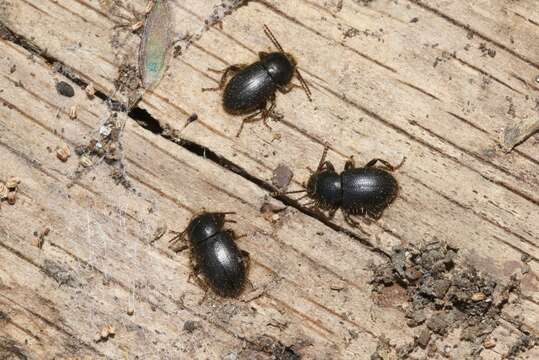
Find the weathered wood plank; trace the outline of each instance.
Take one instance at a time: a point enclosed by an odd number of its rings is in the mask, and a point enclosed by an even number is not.
[[[331,158],[340,169],[347,156],[355,153],[359,163],[378,156],[397,163],[406,155],[407,163],[397,174],[402,188],[400,197],[379,222],[363,227],[371,242],[387,252],[394,244],[415,243],[435,236],[461,248],[463,256],[501,281],[519,269],[521,254],[532,255],[531,270],[524,278],[526,324],[539,329],[537,274],[539,160],[532,140],[508,156],[497,152],[495,142],[504,126],[523,117],[536,116],[536,68],[530,60],[535,44],[527,33],[535,29],[529,19],[492,21],[505,7],[501,0],[487,10],[481,2],[465,4],[375,1],[367,7],[348,1],[340,12],[320,1],[251,3],[226,19],[222,30],[214,28],[172,64],[160,87],[145,96],[140,104],[165,126],[182,129],[181,136],[226,157],[257,178],[269,183],[274,167],[283,162],[294,170],[296,186],[309,175],[305,168],[317,164],[323,141],[332,144]],[[129,223],[139,230],[158,223],[157,215],[143,215],[133,209],[149,206],[159,199],[159,216],[180,229],[198,206],[212,201],[215,206],[242,209],[247,231],[256,234],[250,242],[240,241],[254,256],[254,284],[272,284],[272,278],[282,278],[266,297],[254,301],[261,316],[255,319],[243,308],[231,327],[236,335],[260,333],[264,323],[282,311],[290,327],[278,336],[291,344],[298,330],[315,341],[312,354],[321,351],[366,354],[374,345],[377,335],[391,333],[403,314],[374,307],[376,321],[370,321],[366,263],[376,256],[344,236],[293,210],[287,210],[278,226],[271,226],[256,215],[266,193],[258,187],[201,160],[178,147],[129,125],[125,142],[129,176],[143,191],[143,201],[125,195],[118,200],[117,190],[109,183],[106,191],[84,179],[81,200],[92,194],[104,203],[94,224],[104,222],[105,209],[120,209],[128,202]],[[16,3],[1,20],[55,58],[75,69],[76,76],[112,95],[118,67],[136,53],[137,38],[122,32],[122,46],[112,46],[111,38],[120,20],[95,1],[40,2],[29,0]],[[200,88],[214,85],[216,78],[207,68],[221,68],[231,63],[254,61],[256,52],[270,47],[256,21],[262,15],[283,43],[296,56],[314,91],[314,104],[307,104],[301,91],[278,97],[278,109],[286,118],[273,126],[277,139],[260,125],[248,127],[240,139],[233,138],[240,120],[224,113],[219,106],[219,94],[201,93]],[[41,73],[33,95],[12,86],[15,81],[32,77],[16,75],[2,80],[10,90],[7,95],[52,104],[49,108],[19,106],[39,120],[43,111],[70,104],[67,100],[44,96],[38,89],[51,87],[50,79]],[[172,3],[178,33],[198,30],[212,7],[210,2]],[[13,150],[41,161],[38,145],[14,149],[30,133],[54,139],[52,118],[39,123],[23,125],[17,132],[8,131]],[[100,117],[86,114],[76,122],[64,121],[67,139],[73,144],[98,127]],[[151,248],[152,264],[167,274],[172,260],[162,242]],[[375,335],[348,345],[341,321],[355,331],[368,331]],[[65,183],[74,166],[51,162],[49,172]],[[181,292],[183,284],[172,289],[149,274],[134,274],[137,281],[154,280],[162,293]],[[108,254],[102,253],[105,268],[126,277],[127,261],[115,265]],[[195,305],[199,292],[189,287],[195,293],[185,298],[197,316],[209,309]],[[496,29],[509,27],[516,20],[521,28],[512,27],[517,46],[507,43],[508,35]],[[106,228],[109,237],[124,225],[122,216]],[[61,243],[62,247],[86,261],[92,256]],[[335,292],[321,284],[346,283],[346,292]],[[137,249],[147,249],[143,239],[132,230],[129,238],[139,242]],[[197,112],[200,120],[183,129],[189,114]],[[187,278],[188,262],[182,256],[181,278]],[[339,316],[335,303],[354,315]],[[527,18],[534,19],[537,9],[530,7]],[[171,297],[158,296],[173,309]],[[96,178],[107,177],[103,168],[95,173]],[[55,222],[67,216],[65,211],[56,214]],[[82,232],[83,224],[69,224]],[[346,227],[339,216],[334,223]],[[143,0],[133,4],[142,10]],[[475,21],[469,29],[460,25]],[[34,192],[45,185],[35,183]],[[131,278],[118,279],[127,285]],[[297,234],[310,241],[298,241]],[[185,182],[190,175],[196,182]]]
[[[63,141],[72,146],[88,137],[106,115],[106,106],[86,99],[81,90],[74,99],[59,98],[54,89],[54,81],[42,60],[32,64],[21,51],[2,42],[3,52],[9,61],[1,62],[6,70],[15,59],[19,66],[14,73],[0,80],[3,89],[1,115],[10,122],[2,122],[2,163],[10,164],[5,173],[18,174],[23,180],[19,202],[13,207],[1,209],[9,221],[2,229],[9,236],[6,245],[34,259],[36,263],[51,261],[51,252],[56,254],[57,263],[62,256],[85,268],[88,277],[97,277],[84,286],[93,295],[86,305],[107,301],[100,286],[92,293],[93,285],[101,281],[110,282],[111,291],[122,294],[120,304],[112,300],[97,318],[103,323],[114,309],[123,320],[130,291],[135,291],[137,300],[145,307],[155,307],[166,316],[179,313],[200,319],[220,333],[226,327],[230,335],[251,339],[257,333],[275,333],[280,339],[296,341],[304,334],[314,343],[305,352],[321,357],[346,350],[352,354],[371,354],[379,334],[402,334],[402,330],[393,328],[394,317],[403,317],[396,309],[372,309],[368,283],[368,262],[382,259],[349,238],[294,210],[281,213],[281,220],[273,226],[257,215],[265,195],[258,187],[235,176],[235,181],[221,183],[225,170],[129,123],[125,136],[127,147],[125,158],[138,195],[121,192],[107,177],[107,169],[98,167],[94,175],[102,180],[94,181],[92,177],[84,178],[68,191],[65,186],[76,164],[72,159],[66,165],[46,150]],[[246,240],[240,240],[240,246],[251,252],[253,260],[252,280],[256,287],[268,286],[267,295],[249,304],[196,305],[202,294],[195,286],[185,283],[189,270],[187,254],[176,257],[167,250],[165,241],[149,244],[150,237],[159,222],[167,222],[170,228],[184,228],[193,212],[202,205],[223,210],[234,209],[251,224],[244,223],[237,231],[249,235]],[[53,231],[41,251],[30,246],[31,232],[49,224]],[[223,324],[213,306],[237,308],[237,314]],[[74,103],[79,104],[79,116],[76,121],[68,119],[65,108]],[[283,331],[266,327],[274,319],[280,319],[289,326]],[[73,264],[75,281],[86,283],[78,268]],[[149,339],[129,351],[137,353],[151,344]],[[120,344],[105,343],[118,349],[133,341],[127,336]],[[367,335],[359,340],[350,338],[349,329]],[[177,304],[181,294],[185,294],[185,310]],[[172,343],[177,328],[166,331]],[[78,333],[87,339],[89,330],[77,329]],[[158,323],[167,321],[153,316],[150,320]],[[70,327],[75,329],[78,319],[71,319]],[[58,291],[80,291],[62,287]],[[331,290],[334,286],[343,287],[343,291]],[[39,289],[38,283],[31,284],[34,291]],[[239,184],[243,184],[243,190],[236,194]],[[222,345],[220,351],[233,348]],[[234,336],[226,342],[234,344]],[[134,273],[133,266],[142,268]],[[68,317],[68,310],[61,315]]]

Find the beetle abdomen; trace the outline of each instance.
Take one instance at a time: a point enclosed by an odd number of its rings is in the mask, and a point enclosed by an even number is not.
[[[198,264],[201,272],[211,287],[217,294],[227,297],[233,297],[239,294],[243,287],[246,279],[245,265],[240,252],[229,233],[225,232],[220,232],[197,245],[194,249]]]
[[[249,66],[236,74],[228,83],[224,91],[223,98],[223,104],[226,111],[232,113],[243,113],[258,109],[265,105],[266,101],[276,92],[276,86],[273,80],[265,68],[258,62]]]
[[[370,168],[359,168],[347,170],[342,173],[342,184],[343,194],[342,207],[352,213],[363,213],[370,210],[375,211],[383,210],[395,197],[398,189],[398,185],[394,177],[386,171],[372,167]]]

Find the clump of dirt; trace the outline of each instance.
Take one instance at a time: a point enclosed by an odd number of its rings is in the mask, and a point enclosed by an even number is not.
[[[43,268],[43,272],[48,276],[52,278],[57,282],[59,286],[66,285],[70,287],[77,287],[81,285],[79,283],[70,272],[55,262],[54,262],[46,258]]]
[[[61,81],[56,84],[56,89],[58,93],[59,94],[66,97],[72,97],[75,95],[75,91],[73,87],[68,83],[64,81]]]
[[[11,339],[6,337],[0,336],[0,359],[19,359],[24,360],[29,358],[29,357],[19,343]]]
[[[274,360],[297,360],[301,359],[301,355],[296,350],[296,345],[287,346],[280,341],[268,335],[262,335],[253,340],[250,346],[239,354],[238,359],[252,359],[254,354],[251,352],[253,351],[267,354],[271,356],[270,358]],[[300,348],[303,345],[299,344]]]
[[[374,293],[381,293],[388,286],[400,286],[406,290],[408,301],[404,310],[408,327],[420,327],[416,337],[412,343],[394,349],[398,359],[405,359],[419,348],[425,349],[431,359],[439,350],[435,344],[437,340],[442,340],[455,330],[460,330],[460,340],[469,344],[469,356],[476,356],[485,348],[484,341],[498,326],[501,311],[508,302],[510,294],[514,293],[518,299],[520,283],[514,275],[506,285],[499,284],[486,274],[480,272],[470,265],[457,263],[457,249],[443,242],[433,241],[418,248],[410,247],[394,247],[389,263],[373,267],[374,275],[372,281]],[[380,345],[372,359],[388,359],[393,357],[383,356],[382,352],[387,353],[388,346],[384,343]],[[523,348],[520,344],[516,348]]]
[[[506,353],[505,358],[510,359],[517,359],[519,355],[529,350],[538,345],[539,341],[537,337],[530,335],[525,334],[520,337],[511,347],[507,354]]]
[[[479,49],[482,53],[482,57],[486,57],[487,55],[493,58],[496,56],[496,50],[492,49],[487,47],[485,43],[481,43],[479,47]]]

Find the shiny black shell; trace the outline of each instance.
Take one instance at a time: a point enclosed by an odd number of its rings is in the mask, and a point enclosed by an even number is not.
[[[241,252],[235,243],[232,231],[223,230],[224,220],[224,214],[214,213],[204,213],[194,218],[191,222],[187,230],[188,235],[191,245],[193,255],[200,272],[204,277],[212,289],[218,294],[225,297],[235,297],[240,293],[244,286],[246,279],[246,269]]]
[[[248,66],[233,76],[231,80],[226,85],[223,96],[223,105],[226,111],[234,114],[247,113],[264,107],[267,101],[273,96],[279,87],[287,85],[291,80],[294,74],[295,66],[286,55],[280,52],[276,52],[265,55],[261,60]]]
[[[335,210],[339,208],[348,213],[354,215],[363,215],[367,214],[377,217],[394,199],[398,191],[398,184],[395,178],[388,172],[382,169],[374,167],[363,167],[361,168],[353,168],[346,170],[339,174],[332,169],[323,170],[312,175],[308,183],[307,189],[309,196],[315,200],[319,208],[326,210]]]
[[[384,209],[395,197],[398,189],[398,184],[394,177],[388,172],[378,168],[372,167],[365,167],[346,170],[341,174],[342,190],[342,199],[341,208],[353,214],[358,214],[362,215],[366,212],[378,213]]]

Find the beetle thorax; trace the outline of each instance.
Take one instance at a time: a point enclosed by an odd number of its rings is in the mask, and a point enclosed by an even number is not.
[[[261,61],[262,66],[266,69],[272,78],[278,85],[283,86],[287,85],[291,80],[293,76],[295,69],[295,63],[293,59],[290,55],[280,52],[274,52],[266,55]]]
[[[220,232],[224,224],[224,217],[222,214],[214,213],[205,213],[198,216],[192,220],[189,226],[188,231],[189,239],[193,245],[202,242]]]
[[[340,175],[333,171],[327,171],[318,172],[312,175],[308,181],[307,190],[309,196],[318,202],[319,206],[323,208],[335,208],[339,207],[342,201],[342,187]]]

